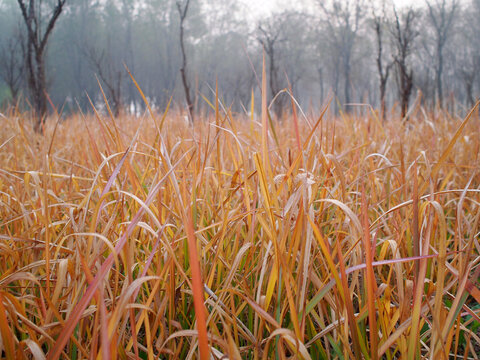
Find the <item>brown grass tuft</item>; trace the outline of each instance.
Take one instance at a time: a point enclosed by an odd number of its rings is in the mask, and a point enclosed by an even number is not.
[[[192,129],[179,114],[147,115],[142,119],[75,115],[55,125],[48,122],[45,137],[35,134],[26,116],[12,113],[1,119],[0,148],[0,358],[134,358],[204,358],[259,359],[296,357],[310,359],[478,358],[480,346],[479,292],[480,139],[478,110],[472,111],[465,120],[441,115],[432,120],[424,115],[411,118],[407,124],[395,119],[383,125],[373,116],[305,119],[297,114],[280,123],[270,121],[264,102],[260,121],[222,112],[216,100],[214,116],[199,120]]]

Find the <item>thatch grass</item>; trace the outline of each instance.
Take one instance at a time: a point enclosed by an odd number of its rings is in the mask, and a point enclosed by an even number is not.
[[[190,126],[176,113],[146,115],[143,119],[76,115],[56,124],[54,119],[47,123],[45,137],[34,133],[25,114],[9,114],[1,119],[0,147],[0,347],[5,358],[158,358],[276,358],[349,359],[479,358],[479,307],[480,130],[478,112],[472,112],[465,121],[444,113],[434,118],[418,112],[407,123],[395,118],[382,125],[374,115],[306,118],[296,114],[280,123],[268,121],[266,110],[259,122],[221,111],[217,101],[215,114]]]

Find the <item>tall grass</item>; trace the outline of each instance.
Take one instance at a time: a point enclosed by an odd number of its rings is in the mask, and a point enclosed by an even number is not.
[[[58,123],[48,121],[45,136],[34,134],[27,115],[12,113],[3,116],[0,137],[0,355],[8,359],[175,358],[285,359],[289,358],[320,359],[478,359],[480,348],[480,295],[478,279],[480,271],[480,125],[476,109],[463,120],[445,113],[437,116],[419,112],[406,122],[394,118],[383,125],[375,115],[308,118],[297,112],[282,122],[269,121],[264,98],[262,118],[235,116],[222,108],[217,96],[211,115],[189,127],[178,113],[144,115],[143,119],[78,114]]]

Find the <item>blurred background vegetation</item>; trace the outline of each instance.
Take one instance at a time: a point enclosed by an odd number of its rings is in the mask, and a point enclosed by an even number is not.
[[[70,112],[91,110],[87,95],[98,105],[103,102],[98,79],[115,111],[139,114],[145,106],[122,64],[129,68],[152,105],[163,109],[173,94],[176,107],[190,108],[199,113],[207,111],[209,106],[202,98],[212,99],[217,78],[223,100],[237,112],[249,109],[252,89],[259,89],[256,74],[261,72],[262,47],[265,51],[270,99],[291,85],[294,95],[301,105],[318,109],[333,94],[337,95],[336,110],[352,111],[351,103],[367,103],[380,109],[383,99],[386,110],[397,104],[399,110],[418,100],[427,108],[446,107],[453,112],[461,111],[473,105],[480,88],[480,46],[478,39],[480,32],[480,0],[427,0],[418,2],[415,6],[406,6],[406,2],[351,0],[313,0],[273,3],[268,11],[260,11],[250,2],[226,0],[66,0],[49,38],[45,53],[46,90],[53,104]],[[0,102],[4,105],[15,103],[28,110],[32,104],[26,62],[29,38],[19,4],[33,6],[42,36],[60,1],[46,0],[29,1],[0,0]],[[189,5],[183,21],[186,83],[182,83],[181,70],[183,66],[180,36],[180,11]],[[280,116],[288,103],[288,95],[280,94],[273,108],[275,114]],[[186,84],[191,99],[185,101]]]

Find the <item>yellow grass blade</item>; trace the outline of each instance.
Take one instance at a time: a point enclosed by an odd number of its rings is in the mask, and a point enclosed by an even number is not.
[[[460,125],[444,150],[441,156],[433,167],[430,176],[433,180],[443,164],[446,160],[453,148],[463,131],[463,130],[479,106],[480,104],[480,100],[476,102],[476,103],[467,115]],[[421,188],[419,192],[421,195],[425,191],[428,185],[428,181],[425,181]]]
[[[199,358],[202,360],[207,360],[210,356],[210,348],[208,344],[206,321],[206,312],[204,304],[203,287],[203,283],[200,266],[199,258],[197,252],[197,243],[195,239],[191,209],[185,209],[184,219],[188,242],[188,248],[190,263],[192,274],[193,295],[195,310],[196,324],[198,331],[198,337],[200,352]]]

